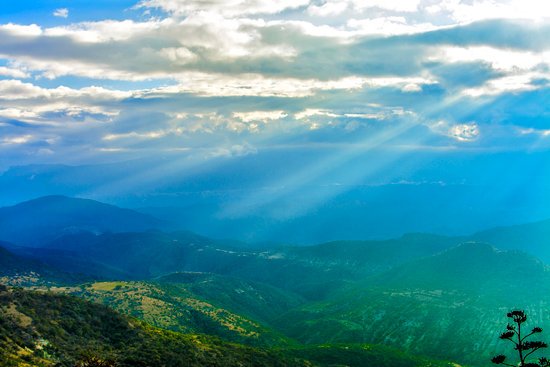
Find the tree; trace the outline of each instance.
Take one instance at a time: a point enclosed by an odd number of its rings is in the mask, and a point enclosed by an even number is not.
[[[543,330],[539,327],[535,327],[528,333],[522,332],[522,325],[526,322],[527,317],[524,311],[520,310],[515,310],[507,313],[507,317],[513,321],[507,325],[506,330],[498,337],[503,340],[507,340],[514,344],[514,350],[516,350],[519,358],[519,364],[511,364],[506,362],[506,355],[498,355],[492,358],[492,363],[515,367],[550,367],[550,360],[544,357],[540,358],[535,362],[528,362],[528,358],[536,351],[547,347],[548,345],[541,341],[526,340],[535,334],[540,334]]]

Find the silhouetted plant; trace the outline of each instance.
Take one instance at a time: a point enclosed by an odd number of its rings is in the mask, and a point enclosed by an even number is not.
[[[522,325],[526,322],[527,317],[524,311],[520,310],[515,310],[507,313],[508,318],[512,319],[512,323],[507,324],[506,331],[499,336],[499,339],[511,341],[514,345],[514,349],[518,352],[519,364],[514,364],[506,363],[506,355],[498,355],[492,358],[492,362],[496,364],[500,364],[513,367],[550,367],[550,360],[544,357],[540,358],[535,362],[528,362],[528,358],[535,352],[540,349],[547,347],[547,344],[541,341],[537,341],[525,340],[534,335],[542,332],[542,328],[538,327],[534,327],[529,333],[522,333]]]

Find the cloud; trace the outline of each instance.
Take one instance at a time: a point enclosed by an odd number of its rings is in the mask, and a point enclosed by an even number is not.
[[[160,139],[168,134],[164,131],[152,131],[141,133],[136,132],[132,131],[127,133],[117,134],[109,134],[104,136],[102,140],[108,141],[112,141],[122,139],[132,138],[143,139]]]
[[[546,51],[538,52],[514,50],[485,46],[473,46],[469,47],[443,47],[438,50],[441,56],[433,58],[437,60],[438,58],[447,63],[464,62],[481,62],[489,64],[494,70],[505,72],[516,72],[522,70],[530,70],[538,66],[546,67],[550,66],[550,51]]]
[[[41,98],[48,99],[77,98],[87,98],[105,101],[120,100],[131,96],[133,92],[106,89],[102,87],[94,86],[85,87],[80,89],[75,89],[63,86],[49,89],[40,87],[30,83],[26,83],[19,80],[12,79],[8,80],[0,80],[0,100],[17,100],[24,99],[24,100]]]
[[[466,142],[472,141],[477,139],[480,133],[477,123],[471,122],[473,123],[458,124],[451,127],[448,132],[449,136],[459,141]]]
[[[421,77],[402,78],[398,77],[377,77],[371,78],[351,77],[327,81],[311,79],[285,78],[276,78],[266,77],[259,74],[245,74],[236,76],[230,75],[219,75],[203,73],[186,73],[178,76],[179,80],[178,85],[156,88],[142,93],[143,98],[159,97],[184,93],[197,94],[203,96],[256,96],[267,97],[300,98],[314,95],[319,91],[344,90],[359,90],[363,88],[383,88],[388,87],[395,88],[409,92],[411,85],[435,84],[434,80]]]
[[[20,69],[7,67],[3,66],[0,66],[0,76],[8,77],[12,78],[23,79],[29,78],[30,74]]]
[[[279,110],[274,111],[260,111],[240,112],[236,112],[232,115],[237,118],[246,123],[253,122],[266,122],[281,119],[289,115],[285,111]]]
[[[12,23],[5,24],[0,24],[0,32],[4,33],[5,36],[12,37],[34,37],[39,36],[43,33],[41,27],[35,24],[25,25],[16,24]]]
[[[390,16],[388,17],[382,17],[371,19],[358,19],[352,18],[347,22],[347,26],[355,31],[357,35],[396,35],[421,33],[438,29],[436,25],[429,23],[409,23],[405,17],[399,16]]]
[[[470,88],[463,90],[462,94],[472,97],[489,96],[493,96],[511,92],[516,93],[530,91],[538,89],[547,88],[550,81],[550,74],[542,73],[524,73],[520,74],[506,76],[490,80],[480,87]]]
[[[171,151],[212,156],[238,156],[276,141],[281,147],[290,141],[297,144],[345,142],[366,133],[389,131],[397,125],[416,126],[399,137],[402,146],[424,146],[423,138],[440,145],[452,143],[459,147],[478,146],[494,139],[493,126],[502,125],[501,134],[511,138],[519,136],[511,121],[522,115],[509,101],[518,101],[518,107],[528,103],[522,96],[547,91],[550,78],[550,28],[546,4],[532,2],[523,10],[517,0],[432,0],[388,1],[375,0],[281,1],[253,0],[143,0],[117,20],[103,19],[49,26],[37,19],[25,24],[0,24],[0,132],[4,137],[33,136],[29,144],[41,143],[56,156],[77,147],[90,147],[90,151],[131,155],[147,151]],[[526,128],[532,128],[534,118],[525,122]]]
[[[226,0],[222,1],[218,0],[207,1],[195,0],[143,0],[136,6],[139,8],[157,8],[173,15],[184,16],[199,12],[217,13],[229,16],[259,14],[276,14],[288,9],[294,9],[305,6],[309,4],[309,0],[280,0],[276,1],[266,0]]]
[[[69,14],[69,10],[66,8],[57,8],[53,13],[53,14],[55,17],[68,18]]]
[[[422,0],[370,0],[366,1],[360,0],[351,0],[351,2],[356,9],[361,10],[373,8],[380,8],[386,10],[397,12],[415,12],[418,8]]]
[[[24,110],[17,108],[8,108],[0,109],[0,121],[2,118],[7,119],[12,119],[26,121],[33,121],[38,119],[40,115],[36,112],[31,110]]]
[[[7,79],[9,80],[0,80],[0,119],[15,119],[35,124],[64,124],[68,121],[108,121],[118,114],[122,107],[115,104],[131,97],[134,93],[125,91],[111,90],[100,87],[93,86],[76,89],[61,86],[54,88],[43,88],[30,83],[26,83],[19,80]]]
[[[3,144],[16,144],[16,145],[29,143],[28,142],[34,137],[31,135],[24,135],[20,136],[15,136],[5,137],[0,140]]]
[[[342,13],[349,8],[350,4],[349,1],[343,0],[345,1],[327,1],[320,5],[314,4],[309,5],[307,10],[309,14],[322,17],[334,16],[338,15]]]
[[[446,13],[454,20],[460,23],[468,23],[480,20],[495,19],[526,19],[539,21],[550,18],[550,5],[545,2],[541,2],[537,0],[503,0],[501,1],[485,0],[461,1],[457,0],[443,0],[429,7],[430,13]]]
[[[478,139],[480,135],[480,129],[478,123],[474,122],[462,123],[454,124],[444,120],[441,120],[436,122],[429,125],[431,130],[440,134],[448,137],[460,142],[472,142]]]
[[[527,129],[519,129],[520,136],[521,135],[536,135],[542,137],[550,137],[550,129],[539,129],[529,128]]]
[[[257,153],[257,149],[251,145],[247,143],[243,144],[237,144],[227,147],[221,147],[213,149],[208,152],[208,156],[213,158],[220,157],[241,157]]]

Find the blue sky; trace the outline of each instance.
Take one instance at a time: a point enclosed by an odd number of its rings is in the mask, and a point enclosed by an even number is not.
[[[4,3],[0,18],[0,170],[17,165],[55,163],[75,165],[96,164],[155,157],[171,161],[152,178],[162,180],[165,174],[216,163],[221,159],[237,160],[267,152],[322,151],[317,162],[277,178],[275,185],[296,187],[313,183],[350,161],[364,160],[364,170],[356,167],[333,178],[335,184],[388,183],[415,178],[419,182],[467,183],[474,175],[461,163],[474,157],[495,155],[489,166],[505,167],[507,157],[540,154],[538,165],[543,171],[550,142],[549,86],[550,72],[550,3],[536,0],[279,0],[253,0],[29,1]],[[419,176],[428,154],[430,160],[445,162],[451,152],[449,170],[443,165],[427,177]],[[398,173],[401,160],[419,156],[406,178]],[[512,194],[519,183],[529,182],[532,173],[519,171],[515,182],[505,182]],[[504,172],[490,169],[492,185],[498,185]],[[262,202],[251,195],[250,201]]]

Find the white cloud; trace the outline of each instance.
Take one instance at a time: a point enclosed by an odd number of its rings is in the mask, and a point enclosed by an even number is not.
[[[142,8],[154,8],[161,9],[173,15],[183,16],[199,12],[219,13],[225,16],[238,16],[254,14],[276,14],[288,9],[295,9],[309,4],[309,0],[278,0],[276,1],[268,0],[171,0],[143,0],[136,6]]]
[[[311,15],[323,17],[334,16],[338,15],[344,12],[350,5],[349,1],[345,0],[337,0],[335,1],[327,1],[321,5],[317,5],[313,4],[308,7],[308,11]]]
[[[370,8],[375,7],[391,11],[400,12],[413,12],[417,11],[421,0],[350,0],[350,1],[356,9],[361,10]]]
[[[454,46],[445,46],[438,49],[429,60],[446,64],[455,63],[482,63],[487,65],[499,75],[487,81],[483,85],[464,89],[460,94],[472,97],[499,95],[505,93],[513,93],[545,88],[550,80],[550,51],[525,51],[505,49],[487,46],[458,47]],[[544,80],[548,82],[539,82]]]
[[[480,20],[495,19],[525,19],[538,21],[550,18],[550,3],[538,0],[478,0],[466,1],[458,0],[443,0],[435,4],[430,9],[431,13],[448,12],[455,21],[461,24]]]
[[[4,144],[10,144],[16,145],[25,144],[29,142],[33,137],[32,135],[22,135],[20,136],[13,136],[2,138],[1,142]]]
[[[422,86],[418,84],[414,83],[409,83],[402,87],[401,91],[409,93],[420,92],[422,91]]]
[[[24,110],[17,108],[12,108],[14,107],[10,108],[0,109],[0,118],[14,119],[23,120],[33,119],[37,119],[39,116],[36,112],[28,110]]]
[[[167,135],[167,131],[158,130],[160,131],[155,131],[143,132],[139,133],[134,131],[125,133],[115,134],[109,134],[105,135],[102,139],[106,141],[112,141],[116,140],[132,138],[143,139],[159,139]]]
[[[390,17],[385,17],[362,19],[358,19],[352,18],[347,22],[347,26],[354,30],[357,35],[388,35],[411,34],[425,32],[440,28],[430,23],[409,23],[406,17],[398,16],[388,16]]]
[[[67,120],[98,121],[109,120],[118,115],[121,107],[112,104],[133,96],[132,92],[110,90],[96,86],[75,89],[62,86],[55,88],[44,88],[17,80],[0,80],[0,117],[19,120],[40,125],[48,125],[65,124]]]
[[[29,78],[30,76],[28,73],[20,69],[1,66],[0,67],[0,76],[4,76],[12,78],[16,78],[20,79]]]
[[[279,110],[273,111],[259,111],[241,112],[237,112],[233,113],[233,116],[246,123],[253,122],[266,122],[270,121],[277,120],[284,118],[289,115],[285,111]]]
[[[136,37],[150,35],[154,35],[156,31],[164,28],[168,29],[175,23],[170,19],[162,20],[150,20],[142,22],[136,22],[132,20],[124,20],[120,21],[114,20],[107,20],[92,22],[84,22],[61,26],[42,29],[40,34],[51,37],[69,37],[76,41],[86,43],[99,43],[115,41],[124,41]]]
[[[298,120],[310,119],[314,117],[343,118],[341,117],[351,118],[366,119],[383,120],[387,118],[392,115],[399,115],[403,113],[400,109],[399,112],[393,111],[387,111],[379,106],[375,108],[382,111],[371,112],[367,113],[336,113],[335,111],[315,109],[306,109],[302,111],[295,114],[294,117]]]
[[[449,136],[459,141],[466,142],[473,141],[477,139],[480,133],[478,125],[475,123],[467,123],[463,124],[458,124],[451,127],[448,132]]]
[[[547,5],[528,0],[530,9],[519,9],[519,0],[335,0],[323,1],[295,0],[142,0],[137,7],[151,12],[138,20],[108,20],[76,23],[60,26],[5,24],[0,27],[0,75],[13,80],[0,80],[0,118],[21,120],[35,125],[36,129],[56,130],[58,136],[100,125],[93,138],[105,145],[112,143],[136,144],[132,148],[185,139],[193,134],[214,138],[223,134],[258,139],[258,132],[266,135],[325,128],[339,128],[350,131],[372,123],[364,120],[385,120],[384,126],[397,119],[405,120],[415,114],[408,109],[428,110],[434,120],[453,113],[444,110],[458,100],[471,103],[472,97],[489,96],[545,88],[550,77],[550,53],[534,42],[530,51],[506,48],[489,37],[477,37],[468,33],[454,44],[451,38],[455,31],[444,32],[443,37],[398,37],[448,28],[475,20],[517,16],[533,20],[546,19]],[[483,64],[484,71],[489,66],[499,75],[481,85],[464,87],[449,96],[451,77],[433,90],[441,91],[441,104],[415,103],[422,98],[435,98],[425,86],[439,84],[437,67],[469,62]],[[476,140],[480,133],[478,124],[473,122],[453,124],[445,122],[438,126],[430,126],[435,133],[463,142]],[[56,79],[65,76],[80,77],[79,83],[102,85],[112,79],[124,91],[95,86],[81,88],[63,86]],[[245,144],[233,144],[228,137],[224,147],[211,154],[219,156],[240,155],[252,150]],[[532,23],[522,22],[517,26],[529,32]],[[38,80],[32,83],[19,80],[32,78]],[[36,84],[55,85],[49,89]],[[467,46],[473,38],[477,46]],[[128,149],[108,146],[104,149]],[[154,7],[166,13],[153,12]]]
[[[43,33],[41,27],[35,24],[27,25],[22,25],[10,23],[0,25],[0,31],[5,32],[9,35],[13,36],[26,37],[34,37],[39,36]]]
[[[208,154],[209,157],[240,157],[249,155],[257,153],[257,149],[253,146],[247,143],[243,144],[237,144],[227,147],[220,147],[212,149]]]
[[[550,51],[541,52],[519,51],[486,46],[460,47],[447,46],[439,49],[437,56],[433,57],[434,60],[440,60],[447,63],[464,62],[484,62],[490,64],[492,68],[498,71],[511,72],[516,72],[520,70],[530,70],[540,65],[545,65],[550,66]]]
[[[479,125],[475,122],[462,123],[454,124],[447,122],[449,121],[441,120],[427,125],[433,131],[437,133],[442,135],[447,136],[457,141],[462,142],[471,142],[477,140],[480,134],[480,130]]]
[[[550,137],[550,129],[546,129],[522,128],[524,129],[519,129],[519,133],[522,135],[537,135],[543,137]]]
[[[409,13],[417,11],[422,0],[327,0],[320,4],[311,4],[308,8],[308,14],[324,17],[338,15],[349,9],[353,11],[353,13],[366,13],[367,11],[371,12],[373,8],[377,8],[392,12],[404,12]]]
[[[184,47],[172,47],[168,48],[164,48],[160,50],[160,54],[172,62],[178,64],[184,65],[198,60],[198,56],[194,53],[188,49]]]
[[[528,72],[515,75],[510,75],[490,80],[480,87],[468,88],[461,92],[463,95],[471,97],[490,96],[499,95],[505,93],[513,93],[522,92],[539,89],[547,87],[550,79],[550,75],[545,74]],[[546,83],[535,83],[535,81],[540,81],[546,79]]]
[[[54,11],[53,14],[55,17],[68,18],[69,14],[69,10],[66,8],[59,8]]]
[[[18,80],[0,80],[0,99],[5,100],[23,100],[31,98],[47,97],[48,93],[46,90],[36,86],[30,83],[25,83]]]
[[[50,89],[40,87],[30,83],[26,83],[19,80],[12,79],[8,80],[0,80],[0,100],[25,100],[42,98],[50,100],[54,99],[73,98],[89,98],[96,101],[107,101],[120,100],[131,97],[133,93],[124,91],[112,90],[96,86],[85,87],[80,89],[75,89],[63,86]]]
[[[339,117],[340,115],[335,113],[331,111],[318,109],[310,109],[310,108],[295,114],[294,117],[299,120],[306,119],[307,119],[314,116],[316,116]]]
[[[180,83],[174,86],[162,87],[142,92],[141,96],[145,98],[166,96],[176,94],[188,93],[204,96],[250,96],[273,97],[295,98],[311,96],[319,91],[340,90],[359,90],[365,88],[370,88],[374,89],[388,87],[400,89],[409,92],[412,84],[418,85],[433,84],[437,82],[427,77],[376,77],[372,78],[350,77],[326,81],[311,79],[285,78],[272,78],[257,74],[225,75],[201,73],[186,73],[176,76]]]

